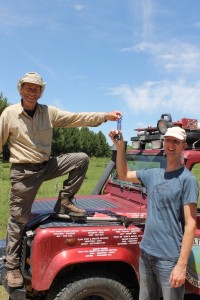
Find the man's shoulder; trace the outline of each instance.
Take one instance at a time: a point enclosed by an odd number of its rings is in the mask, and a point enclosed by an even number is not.
[[[149,173],[161,173],[165,172],[165,169],[161,168],[144,168],[137,171],[139,171]]]
[[[165,172],[165,170],[161,168],[142,168],[144,169],[136,170],[136,174],[139,176],[152,176],[154,174],[160,174]]]
[[[48,105],[37,103],[37,108],[42,111],[44,110],[48,110]]]
[[[15,103],[17,104],[12,104],[8,106],[3,110],[2,114],[5,114],[11,112],[15,112],[19,113],[23,110],[22,109],[21,103]]]
[[[182,172],[183,177],[187,177],[185,178],[190,177],[195,177],[189,169],[186,168],[188,167],[184,167],[183,174]]]
[[[181,177],[183,181],[189,183],[187,184],[192,184],[190,183],[194,182],[198,184],[198,182],[194,174],[192,174],[192,172],[185,167],[184,166],[184,171],[181,175]]]
[[[38,103],[37,105],[39,110],[40,109],[42,111],[47,111],[45,110],[51,111],[55,111],[59,110],[55,107],[50,105],[42,104]]]
[[[20,102],[18,103],[12,104],[7,107],[5,108],[9,110],[10,110],[18,108],[21,108],[22,106]]]

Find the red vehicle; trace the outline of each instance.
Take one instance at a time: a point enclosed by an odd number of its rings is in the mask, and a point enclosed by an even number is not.
[[[24,287],[19,289],[9,288],[5,277],[6,272],[5,259],[5,241],[0,241],[0,283],[7,289],[10,299],[17,300],[33,299],[56,300],[134,300],[138,299],[139,283],[139,258],[140,252],[139,245],[142,238],[145,224],[146,214],[147,196],[145,188],[138,184],[129,183],[119,180],[115,167],[115,160],[116,152],[113,148],[112,157],[95,189],[91,195],[77,196],[75,200],[80,207],[87,209],[87,216],[77,218],[64,215],[57,215],[52,211],[57,199],[45,199],[35,200],[32,209],[30,220],[24,232],[24,237],[22,245],[21,268],[25,283]],[[186,129],[188,146],[183,155],[183,159],[187,168],[191,170],[200,163],[200,131],[197,120],[185,118],[173,123],[170,114],[163,114],[155,127],[137,129],[137,136],[131,138],[132,144],[132,149],[127,151],[127,160],[131,169],[165,167],[166,162],[163,149],[163,135],[167,127],[177,125]],[[198,207],[197,216],[197,228],[193,246],[188,265],[186,288],[186,294],[192,294],[192,300],[199,298],[200,292],[200,211]]]

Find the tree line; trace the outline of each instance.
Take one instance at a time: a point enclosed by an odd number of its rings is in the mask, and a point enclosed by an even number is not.
[[[87,127],[82,127],[80,128],[54,128],[53,132],[52,149],[51,155],[56,156],[60,155],[64,153],[77,152],[85,152],[88,156],[93,157],[109,157],[111,152],[110,147],[108,143],[104,134],[100,131],[97,133],[94,132]],[[7,98],[0,92],[0,115],[6,107],[10,105]],[[8,161],[9,157],[9,152],[7,143],[3,148],[3,158],[2,156],[3,161]]]

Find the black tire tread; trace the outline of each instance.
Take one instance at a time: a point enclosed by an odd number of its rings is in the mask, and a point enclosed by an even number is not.
[[[83,271],[78,274],[74,273],[73,275],[69,274],[67,280],[63,278],[54,283],[47,296],[46,300],[82,300],[89,296],[89,293],[87,296],[87,288],[91,287],[90,288],[91,292],[95,290],[98,297],[98,293],[104,300],[103,296],[107,300],[134,300],[133,296],[127,287],[121,283],[119,279],[112,273],[107,271],[98,271],[86,270],[88,271]]]

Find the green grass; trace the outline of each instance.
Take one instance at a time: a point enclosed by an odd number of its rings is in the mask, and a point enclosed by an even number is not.
[[[199,189],[200,187],[200,164],[198,164],[194,165],[194,166],[191,172],[192,172],[192,173],[196,178],[199,184]],[[199,192],[198,204],[198,208],[200,208],[200,194]]]

